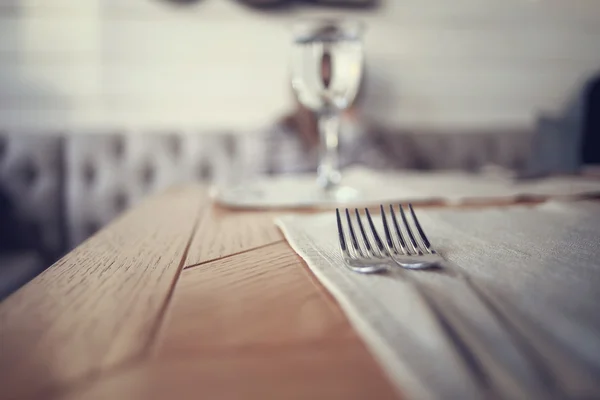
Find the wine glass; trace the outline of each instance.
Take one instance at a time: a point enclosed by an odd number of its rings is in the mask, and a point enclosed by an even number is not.
[[[291,60],[291,76],[292,86],[300,103],[317,114],[320,145],[317,177],[318,195],[338,201],[349,201],[357,197],[359,191],[340,185],[342,176],[339,167],[338,152],[340,113],[352,104],[359,89],[363,66],[363,25],[357,21],[341,19],[313,19],[296,22],[293,26],[293,46]]]

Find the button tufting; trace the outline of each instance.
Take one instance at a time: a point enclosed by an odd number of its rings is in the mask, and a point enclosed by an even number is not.
[[[113,199],[114,209],[117,213],[119,213],[126,209],[128,205],[128,200],[126,194],[122,192],[117,192],[119,193],[116,193]]]
[[[237,143],[235,137],[232,135],[228,134],[226,135],[225,135],[223,139],[224,143],[224,147],[226,152],[228,156],[232,157],[236,154],[237,150]]]
[[[122,158],[125,152],[125,143],[122,137],[121,136],[117,136],[114,141],[113,146],[113,153],[116,159],[118,159]]]
[[[213,169],[211,165],[205,162],[199,165],[197,169],[197,178],[201,180],[209,180],[212,176],[212,169]]]
[[[83,178],[85,183],[88,187],[92,186],[94,182],[96,177],[96,173],[95,169],[92,164],[88,161],[86,161],[82,169]]]
[[[148,188],[152,185],[155,177],[155,172],[154,168],[149,164],[151,163],[146,163],[141,172],[141,181],[147,189]]]
[[[181,150],[181,141],[179,137],[180,136],[173,135],[169,137],[168,142],[168,147],[171,153],[171,154],[174,158],[178,158],[180,156]]]

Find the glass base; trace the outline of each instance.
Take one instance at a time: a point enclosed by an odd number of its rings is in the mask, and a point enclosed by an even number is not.
[[[339,185],[330,188],[324,189],[316,189],[315,196],[316,201],[323,201],[337,203],[349,203],[354,202],[360,198],[358,190],[354,188],[347,186]]]
[[[315,184],[314,178],[305,179],[301,177],[283,177],[270,179],[260,182],[254,182],[232,187],[214,188],[212,195],[218,202],[225,206],[241,208],[290,208],[305,207],[328,208],[343,204],[358,202],[362,199],[361,192],[355,188],[343,185],[337,185],[328,189],[323,189]]]

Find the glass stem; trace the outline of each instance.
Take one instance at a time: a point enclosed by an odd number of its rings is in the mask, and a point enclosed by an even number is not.
[[[325,191],[331,190],[337,187],[341,180],[341,174],[339,170],[338,148],[338,144],[340,121],[340,116],[337,110],[328,109],[319,113],[318,120],[318,125],[320,140],[319,164],[318,169],[317,183]]]

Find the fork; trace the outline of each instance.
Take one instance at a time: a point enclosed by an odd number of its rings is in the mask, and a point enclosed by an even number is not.
[[[408,207],[412,223],[409,222],[402,205],[398,206],[401,222],[400,224],[393,206],[389,205],[390,224],[383,205],[380,206],[385,240],[379,235],[368,209],[364,211],[370,231],[370,235],[365,231],[358,208],[353,211],[361,234],[362,241],[357,237],[348,209],[345,210],[350,243],[346,237],[339,208],[336,212],[340,245],[346,266],[357,272],[364,273],[384,272],[395,264],[408,269],[422,269],[442,266],[442,261],[448,268],[444,274],[436,277],[446,279],[443,285],[452,285],[456,294],[470,291],[481,301],[481,305],[506,333],[516,348],[522,352],[523,356],[532,369],[532,381],[525,383],[506,364],[506,359],[489,358],[486,342],[478,339],[479,331],[464,323],[460,310],[444,296],[440,298],[435,290],[431,290],[423,274],[403,274],[404,279],[413,284],[449,336],[465,359],[473,374],[487,392],[486,398],[496,398],[494,392],[499,390],[503,393],[515,393],[512,389],[528,394],[526,398],[565,398],[564,391],[556,382],[555,372],[546,365],[546,360],[538,348],[532,346],[529,340],[533,335],[519,318],[508,312],[501,299],[487,288],[475,281],[451,262],[447,262],[434,250],[421,225],[410,203]],[[506,385],[507,379],[514,385]],[[510,388],[505,391],[505,386]]]
[[[353,271],[361,273],[376,273],[386,271],[392,262],[404,268],[411,269],[424,269],[438,267],[443,259],[432,247],[418,220],[411,204],[408,205],[414,226],[419,236],[419,241],[416,237],[403,209],[402,205],[398,205],[402,221],[402,229],[392,205],[389,206],[393,229],[391,229],[383,205],[380,205],[385,237],[383,242],[374,225],[369,209],[365,208],[365,213],[370,231],[371,240],[365,229],[358,209],[354,210],[356,221],[361,235],[362,241],[357,237],[349,210],[345,209],[346,220],[349,232],[344,231],[340,210],[336,209],[338,233],[342,255],[346,265]]]

